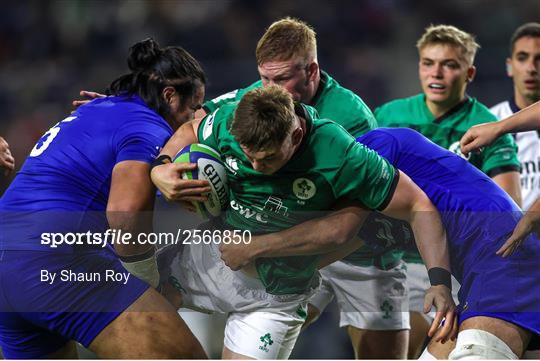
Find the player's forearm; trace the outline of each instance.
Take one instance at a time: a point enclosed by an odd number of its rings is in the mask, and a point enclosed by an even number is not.
[[[127,256],[141,254],[147,251],[152,247],[148,245],[142,245],[137,242],[139,233],[149,233],[152,229],[152,213],[155,194],[155,189],[150,181],[148,174],[149,164],[137,161],[124,161],[119,163],[113,168],[109,198],[107,203],[106,214],[110,229],[121,230],[123,234],[130,237],[129,239],[122,239],[123,242],[115,242],[114,246],[120,256]]]
[[[450,271],[450,260],[445,231],[439,213],[432,203],[428,200],[421,200],[413,206],[412,216],[409,221],[415,237],[417,247],[428,270],[435,267],[443,268]]]
[[[536,200],[533,204],[529,209],[529,211],[534,212],[540,213],[540,197],[536,199]]]
[[[350,247],[349,242],[358,242],[353,240],[369,212],[358,207],[346,207],[327,216],[308,221],[283,231],[256,237],[254,239],[256,246],[254,251],[256,255],[255,258],[262,257],[279,257],[299,255],[310,255],[326,253],[335,251],[343,247]]]
[[[149,244],[141,244],[138,242],[140,233],[149,234],[152,232],[152,228],[153,214],[152,210],[153,206],[153,195],[141,194],[141,198],[130,202],[128,195],[123,199],[116,202],[109,201],[107,208],[107,218],[110,230],[120,230],[122,234],[130,238],[113,244],[116,251],[119,256],[128,256],[144,254],[155,247]]]
[[[194,127],[193,120],[184,124],[179,128],[177,130],[165,145],[161,151],[159,155],[167,155],[172,158],[176,155],[179,150],[188,145],[199,142]]]
[[[522,199],[520,181],[520,176],[519,172],[515,171],[512,171],[503,173],[497,175],[492,178],[495,183],[501,187],[521,208],[522,204]]]
[[[540,129],[540,101],[539,101],[522,110],[507,118],[499,122],[500,126],[500,135],[508,133],[520,132]]]
[[[393,196],[387,207],[382,212],[383,214],[409,222],[412,228],[418,248],[427,268],[438,267],[450,270],[449,254],[446,239],[445,231],[438,211],[426,195],[407,175],[400,171],[400,176],[399,181]]]
[[[150,234],[152,230],[151,212],[114,212],[108,211],[107,216],[110,230],[121,230],[120,235],[129,236],[129,239],[124,239],[125,243],[119,239],[120,242],[115,242],[113,245],[117,254],[123,257],[143,254],[154,248],[154,246],[150,244],[141,244],[137,242],[140,233]]]
[[[535,231],[538,232],[540,231],[540,197],[539,197],[528,210],[525,215],[531,219],[532,226]]]

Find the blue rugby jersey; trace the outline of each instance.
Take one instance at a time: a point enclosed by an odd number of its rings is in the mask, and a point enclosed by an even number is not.
[[[73,114],[52,127],[37,143],[12,183],[0,200],[0,217],[2,221],[0,236],[0,250],[47,250],[39,242],[42,232],[100,232],[107,228],[104,212],[108,201],[112,171],[117,163],[128,160],[151,163],[173,131],[166,121],[136,96],[112,96],[93,101],[81,107]]]
[[[424,191],[441,214],[442,220],[446,229],[453,270],[457,279],[460,280],[464,263],[470,264],[489,252],[493,253],[502,244],[490,244],[473,240],[487,240],[500,241],[510,235],[520,217],[520,209],[510,197],[487,176],[464,159],[434,143],[416,131],[406,128],[378,128],[358,137],[357,141],[376,151],[396,167],[406,174]]]

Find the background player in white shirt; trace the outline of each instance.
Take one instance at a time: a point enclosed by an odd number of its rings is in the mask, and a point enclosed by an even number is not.
[[[494,106],[490,110],[500,119],[504,119],[540,100],[540,23],[526,23],[518,28],[512,36],[510,43],[510,57],[506,59],[507,75],[512,78],[514,87],[513,97]],[[518,149],[518,157],[521,163],[521,174],[522,208],[527,211],[540,194],[540,136],[537,128],[527,132],[513,133]]]

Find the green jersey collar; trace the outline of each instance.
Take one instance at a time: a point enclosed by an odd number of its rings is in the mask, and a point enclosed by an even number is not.
[[[433,119],[434,124],[435,123],[440,123],[458,112],[468,104],[473,99],[467,94],[465,94],[465,96],[463,100],[462,100],[457,104],[451,108],[444,114],[438,117]],[[433,115],[427,106],[426,101],[426,97],[424,93],[423,95],[423,102],[426,110],[429,115],[430,113],[432,118],[434,116]]]

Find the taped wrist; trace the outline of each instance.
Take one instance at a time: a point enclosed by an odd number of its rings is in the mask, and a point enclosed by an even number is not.
[[[161,155],[152,161],[150,169],[151,170],[155,167],[161,165],[169,163],[172,163],[172,159],[170,156],[166,155]]]
[[[122,266],[133,275],[146,282],[152,287],[157,288],[159,284],[159,274],[155,252],[153,248],[147,252],[143,254],[130,256],[119,256]]]
[[[433,267],[428,270],[429,281],[430,281],[431,286],[442,285],[446,286],[447,287],[451,290],[452,289],[451,278],[451,273],[447,270],[443,268],[439,267]]]

